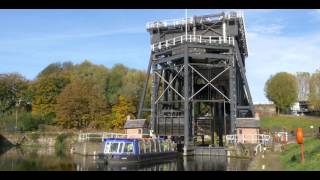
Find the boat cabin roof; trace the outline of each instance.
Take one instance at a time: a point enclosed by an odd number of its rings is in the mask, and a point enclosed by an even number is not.
[[[120,138],[106,138],[105,137],[104,142],[133,142],[139,140],[137,139]]]

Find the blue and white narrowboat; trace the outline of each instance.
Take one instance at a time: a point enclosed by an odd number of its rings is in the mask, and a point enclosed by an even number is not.
[[[133,163],[149,161],[160,160],[174,158],[178,156],[177,147],[175,143],[171,140],[155,139],[140,139],[118,138],[105,138],[104,141],[103,152],[102,156],[103,160],[109,164],[120,163]]]

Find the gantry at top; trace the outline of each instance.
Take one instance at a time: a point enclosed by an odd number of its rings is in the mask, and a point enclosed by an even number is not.
[[[244,21],[244,16],[242,12],[232,12],[228,13],[222,13],[209,15],[199,16],[194,16],[191,18],[187,18],[167,20],[148,22],[146,26],[147,30],[152,34],[163,33],[176,33],[170,38],[165,38],[164,40],[158,39],[152,39],[151,48],[153,52],[161,51],[166,49],[186,42],[190,42],[208,44],[235,45],[234,44],[235,39],[237,39],[240,47],[240,52],[246,57],[248,56],[248,52],[246,40],[246,33]],[[208,36],[192,34],[182,34],[185,32],[185,28],[186,22],[189,29],[196,27],[206,26],[210,28],[214,28],[216,26],[222,26],[222,33],[214,36]],[[226,29],[226,22],[230,26],[238,26],[235,28],[230,28]],[[238,30],[238,32],[234,32],[234,30]],[[179,35],[177,34],[182,33]]]

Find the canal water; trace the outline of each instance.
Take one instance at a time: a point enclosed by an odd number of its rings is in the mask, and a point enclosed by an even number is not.
[[[111,166],[99,161],[94,156],[85,156],[73,154],[74,155],[56,152],[52,149],[44,148],[13,148],[8,151],[0,155],[0,171],[24,171],[28,170],[37,171],[89,171],[243,171],[247,169],[251,160],[245,159],[228,158],[221,156],[212,157],[206,156],[202,156],[180,157],[176,159],[164,161],[159,163],[132,165],[116,165]]]

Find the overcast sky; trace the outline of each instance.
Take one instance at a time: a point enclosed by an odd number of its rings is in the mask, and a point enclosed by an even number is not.
[[[27,78],[32,79],[45,67],[50,63],[68,61],[79,63],[86,59],[96,64],[102,64],[109,68],[118,63],[122,63],[132,68],[146,69],[150,52],[150,38],[145,29],[146,22],[164,19],[184,18],[185,13],[184,9],[175,10],[171,9],[163,10],[122,10],[0,10],[0,73],[19,72]],[[247,76],[254,103],[268,103],[263,91],[265,82],[271,75],[281,71],[285,71],[293,73],[302,71],[313,72],[320,67],[320,10],[244,10],[247,33],[247,42],[249,50],[249,56],[246,61]],[[188,10],[188,15],[202,15],[229,10]]]

